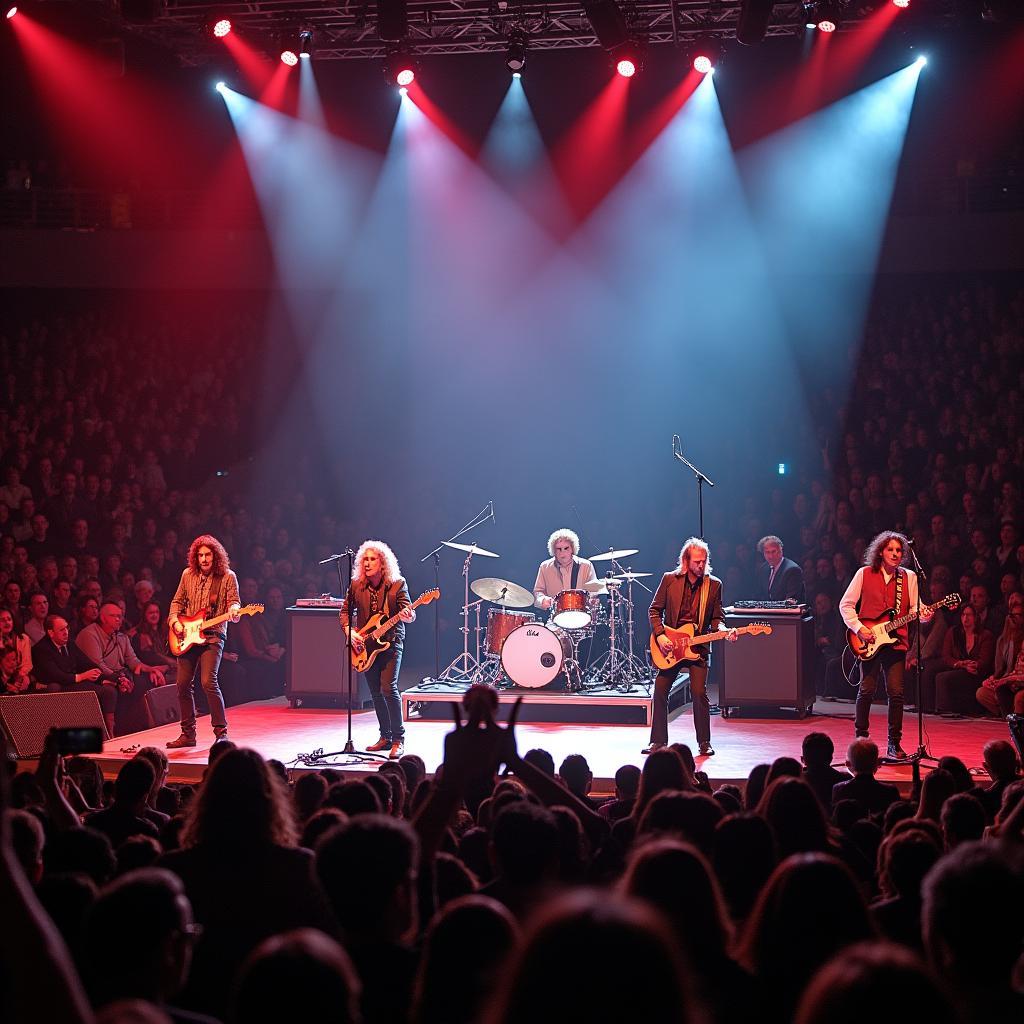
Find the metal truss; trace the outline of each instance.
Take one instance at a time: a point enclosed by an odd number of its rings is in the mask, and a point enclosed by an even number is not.
[[[223,45],[210,36],[210,25],[218,18],[230,18],[236,31],[271,55],[280,45],[295,45],[300,30],[312,29],[315,60],[344,60],[381,58],[389,49],[377,36],[376,2],[317,3],[312,0],[259,0],[212,3],[207,0],[169,0],[165,9],[152,23],[130,25],[131,30],[172,50],[185,65],[201,65],[223,56]],[[581,2],[514,0],[408,0],[408,49],[419,56],[503,52],[512,38],[523,38],[530,51],[575,49],[599,46]],[[741,0],[626,0],[619,4],[635,41],[651,46],[673,45],[683,47],[699,38],[733,39]],[[769,38],[803,33],[806,20],[805,4],[799,0],[777,0],[767,32]],[[842,27],[847,30],[862,21],[885,0],[849,0]]]

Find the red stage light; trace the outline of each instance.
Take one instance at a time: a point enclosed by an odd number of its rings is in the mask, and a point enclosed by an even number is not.
[[[217,38],[222,38],[230,34],[232,27],[230,20],[226,19],[220,19],[215,24],[213,28],[213,35]]]
[[[616,70],[619,75],[626,78],[634,77],[636,70],[636,64],[632,59],[624,58],[618,61],[616,65]]]
[[[13,6],[7,10],[6,15],[6,19],[11,20],[18,12],[18,8],[15,6]]]
[[[405,67],[398,71],[395,78],[396,83],[399,87],[406,88],[414,82],[415,78],[415,71],[409,67]]]
[[[298,63],[298,57],[292,50],[284,50],[280,56],[280,60],[289,67],[294,66]]]
[[[701,74],[707,74],[713,70],[713,64],[711,59],[707,56],[703,54],[698,54],[692,62],[693,70]]]
[[[819,21],[817,26],[819,30],[825,33],[830,33],[835,32],[837,27],[835,22],[825,19]]]
[[[896,7],[904,9],[910,7],[910,0],[892,0],[892,2]]]

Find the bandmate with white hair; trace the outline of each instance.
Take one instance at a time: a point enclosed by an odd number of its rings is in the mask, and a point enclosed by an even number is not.
[[[551,557],[540,564],[534,589],[536,608],[551,609],[558,592],[581,589],[585,583],[597,578],[592,562],[579,557],[580,541],[578,535],[570,529],[563,528],[554,531],[547,540],[547,547]]]

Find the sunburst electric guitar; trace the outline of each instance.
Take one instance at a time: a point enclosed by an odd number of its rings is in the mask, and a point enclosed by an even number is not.
[[[371,667],[378,655],[392,647],[391,642],[382,639],[399,620],[401,613],[400,611],[384,621],[381,612],[372,616],[365,625],[356,631],[363,641],[365,647],[359,652],[353,646],[351,658],[353,667],[360,672],[364,672]],[[439,599],[440,590],[435,588],[422,593],[409,607],[413,609]]]
[[[169,632],[169,647],[172,654],[177,657],[184,653],[196,644],[202,644],[208,641],[204,631],[216,626],[232,617],[230,612],[206,620],[201,613],[193,616],[179,616],[178,621],[184,628],[184,634],[179,638],[172,627]],[[264,609],[264,604],[251,604],[239,609],[238,615],[253,615],[262,613]]]
[[[861,619],[863,625],[872,631],[872,638],[864,641],[852,630],[847,630],[847,642],[850,650],[859,661],[867,661],[874,657],[882,647],[895,643],[898,638],[897,630],[917,618],[918,614],[916,609],[897,617],[892,609],[878,619]],[[961,601],[959,593],[952,593],[937,603],[921,607],[921,615],[927,616],[941,607],[955,608]]]
[[[652,661],[659,670],[667,670],[684,661],[697,661],[702,654],[693,650],[694,646],[716,641],[727,638],[731,630],[726,630],[700,635],[694,635],[695,628],[694,624],[686,624],[679,628],[666,627],[664,634],[673,643],[673,652],[667,655],[661,649],[654,634],[650,638],[650,649]],[[752,636],[763,635],[770,635],[774,630],[768,623],[752,623],[735,629],[738,635],[746,634]],[[684,648],[682,641],[684,637],[689,638],[689,644]]]

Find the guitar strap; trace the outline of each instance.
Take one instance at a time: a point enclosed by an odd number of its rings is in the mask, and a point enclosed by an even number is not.
[[[211,589],[208,596],[208,608],[206,612],[211,618],[214,615],[219,602],[219,596],[221,584],[223,580],[223,576],[214,576],[211,582]]]
[[[704,620],[710,587],[710,576],[705,575],[702,582],[699,600],[699,607],[698,618],[696,626],[696,632],[699,633],[704,630]]]
[[[901,611],[904,574],[902,570],[898,567],[896,571],[895,594],[895,616],[899,617]]]

